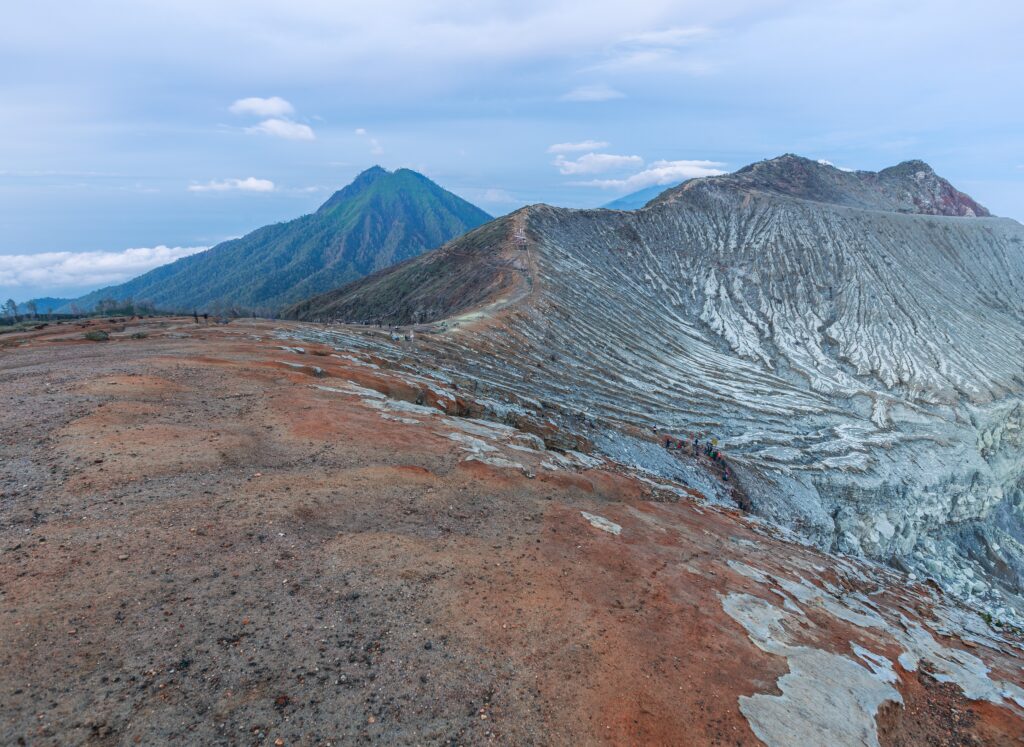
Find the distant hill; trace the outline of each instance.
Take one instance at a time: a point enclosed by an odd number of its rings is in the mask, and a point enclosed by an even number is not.
[[[649,202],[665,191],[679,185],[673,182],[672,184],[654,185],[623,196],[616,199],[601,206],[606,209],[623,210],[634,210],[642,208]]]
[[[266,226],[237,239],[226,241],[208,250],[155,269],[121,285],[104,288],[65,304],[91,310],[101,298],[147,300],[162,309],[185,310],[228,307],[274,313],[282,306],[337,287],[438,246],[491,219],[488,214],[416,172],[403,168],[390,173],[377,165],[361,173],[351,184],[334,194],[316,212],[288,222]]]
[[[18,304],[18,314],[29,314],[28,303],[34,302],[36,306],[36,310],[38,314],[45,314],[51,311],[56,311],[62,307],[72,302],[72,299],[49,297],[40,297]]]

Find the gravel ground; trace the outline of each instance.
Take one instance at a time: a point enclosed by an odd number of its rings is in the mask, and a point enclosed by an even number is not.
[[[86,342],[73,324],[0,340],[0,744],[565,744],[757,744],[738,699],[756,692],[778,693],[774,682],[787,672],[785,660],[754,647],[741,627],[722,613],[721,596],[736,590],[781,600],[727,564],[730,558],[764,566],[798,562],[808,578],[831,561],[811,549],[782,543],[723,507],[649,503],[649,488],[620,469],[503,469],[467,460],[442,417],[427,426],[368,407],[358,397],[317,389],[309,368],[281,365],[280,360],[322,366],[335,380],[390,374],[328,356],[281,351],[262,322],[196,328],[190,320],[150,320],[143,340],[112,323],[110,342]],[[1021,722],[1007,709],[920,684],[922,675],[901,673],[908,710],[885,708],[880,718],[883,745],[941,736],[949,744],[999,743],[1019,732]],[[820,614],[815,619],[817,643],[844,652],[857,632]],[[581,510],[607,518],[623,532],[611,534],[583,520]],[[938,717],[954,705],[965,715],[961,721]],[[1006,659],[988,663],[1008,677]],[[521,449],[508,458],[533,459]]]

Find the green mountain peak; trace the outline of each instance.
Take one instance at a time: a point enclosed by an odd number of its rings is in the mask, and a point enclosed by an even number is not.
[[[228,240],[208,250],[151,271],[121,285],[102,289],[74,301],[78,307],[90,309],[101,299],[150,301],[159,308],[185,311],[223,307],[274,313],[285,305],[334,288],[434,248],[490,220],[490,215],[409,168],[390,172],[375,165],[359,174],[350,184],[335,193],[315,212],[284,223],[264,226],[238,239]]]

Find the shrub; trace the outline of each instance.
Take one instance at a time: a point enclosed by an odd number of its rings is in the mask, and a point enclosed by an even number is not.
[[[105,341],[109,340],[109,334],[103,330],[92,330],[84,334],[85,339],[93,341]]]

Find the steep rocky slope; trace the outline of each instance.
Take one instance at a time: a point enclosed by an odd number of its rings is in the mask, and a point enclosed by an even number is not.
[[[439,363],[488,385],[560,406],[569,420],[596,425],[590,439],[611,454],[618,448],[607,435],[628,426],[718,437],[756,512],[797,529],[823,547],[887,560],[941,580],[947,587],[1007,615],[1023,609],[1024,531],[1021,518],[1024,478],[1024,225],[994,217],[920,162],[909,162],[878,173],[850,172],[787,155],[722,177],[691,180],[634,213],[529,207],[485,229],[499,233],[488,246],[458,242],[330,296],[316,317],[394,323],[443,318],[448,332],[430,343]],[[419,292],[419,279],[442,270],[447,280],[442,294]]]
[[[433,248],[489,220],[491,216],[408,168],[390,172],[376,166],[361,173],[350,185],[337,192],[315,212],[285,223],[266,226],[238,239],[229,240],[202,252],[153,270],[124,284],[99,290],[71,302],[81,309],[92,309],[100,299],[149,301],[162,309],[191,311],[235,307],[274,315],[281,306],[336,287]]]

